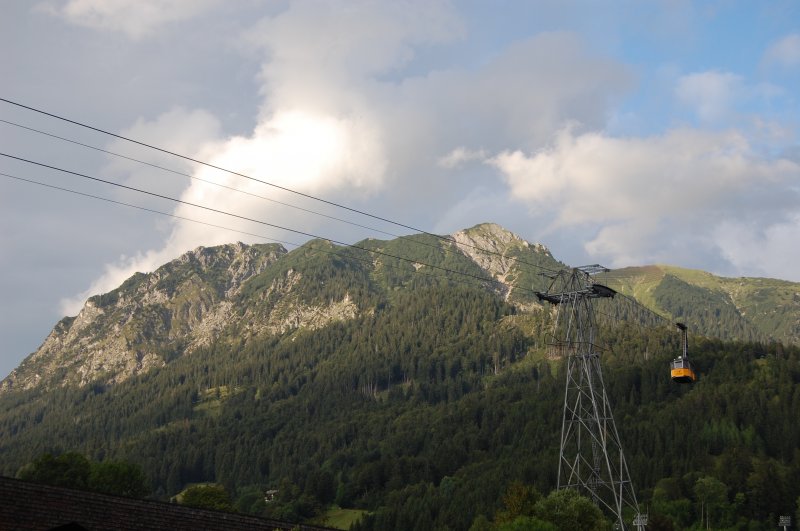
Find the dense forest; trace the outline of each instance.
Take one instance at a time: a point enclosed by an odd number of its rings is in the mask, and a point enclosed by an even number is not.
[[[270,304],[260,293],[287,268],[302,271],[308,281],[303,287],[305,300],[339,300],[347,293],[367,311],[316,330],[303,329],[241,341],[235,333],[119,384],[63,385],[0,395],[0,474],[15,476],[43,455],[76,452],[95,463],[122,462],[140,466],[152,497],[168,499],[196,483],[213,483],[226,489],[236,510],[296,521],[313,518],[332,505],[365,510],[357,529],[494,529],[519,519],[523,528],[548,529],[536,518],[551,505],[564,502],[551,493],[556,485],[564,385],[564,360],[547,358],[547,342],[553,314],[546,308],[523,311],[480,282],[450,282],[442,275],[417,275],[408,263],[385,268],[380,276],[352,257],[311,254],[275,264],[246,286],[241,295]],[[674,327],[635,319],[604,319],[600,338],[604,376],[640,505],[650,516],[650,529],[722,528],[773,529],[779,515],[795,515],[800,498],[800,349],[779,344],[707,339],[696,333],[690,337],[690,353],[700,378],[695,385],[677,385],[669,379],[669,361],[680,352],[680,338]],[[464,269],[454,255],[431,254],[426,260]],[[275,501],[264,503],[265,490],[277,490]]]
[[[544,340],[530,331],[545,329],[546,314],[520,315],[489,292],[425,282],[369,317],[308,332],[254,342],[240,349],[219,345],[180,359],[162,369],[117,386],[64,387],[50,391],[46,401],[34,391],[4,397],[1,430],[3,474],[15,475],[20,467],[44,452],[78,451],[96,460],[124,459],[142,466],[156,497],[170,497],[192,482],[218,482],[233,494],[274,487],[280,492],[279,504],[254,509],[292,520],[310,517],[329,504],[367,509],[372,513],[361,525],[379,529],[440,528],[467,529],[481,516],[490,521],[502,507],[503,495],[515,481],[547,493],[555,486],[562,397],[561,363],[540,355]],[[692,352],[701,380],[691,387],[671,383],[666,363],[677,352],[678,338],[673,331],[624,326],[604,331],[606,381],[640,501],[650,511],[652,528],[686,528],[706,513],[716,527],[747,523],[753,528],[772,528],[778,515],[794,512],[800,489],[800,351],[775,344],[724,343],[693,337]],[[711,502],[702,489],[708,484],[722,494]]]

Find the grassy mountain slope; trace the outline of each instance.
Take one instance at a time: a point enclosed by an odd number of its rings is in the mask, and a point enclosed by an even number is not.
[[[725,339],[777,341],[787,344],[800,344],[800,284],[782,280],[759,278],[731,278],[719,277],[706,272],[662,265],[618,269],[598,277],[603,282],[623,293],[631,296],[656,312],[673,320],[686,321],[695,333]]]

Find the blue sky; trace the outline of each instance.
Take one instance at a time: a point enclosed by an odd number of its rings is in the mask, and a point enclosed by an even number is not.
[[[435,232],[450,233],[486,221],[498,222],[530,241],[546,244],[558,258],[575,265],[599,262],[612,267],[663,262],[729,276],[767,276],[800,281],[800,148],[798,142],[800,75],[800,6],[797,2],[673,1],[462,1],[313,1],[11,0],[0,7],[0,69],[6,73],[0,96],[137,138],[203,160]],[[40,344],[60,317],[78,314],[87,296],[112,289],[135,271],[150,270],[192,248],[254,238],[79,198],[1,177],[0,182],[0,372],[7,373]],[[198,181],[181,178],[0,123],[2,151],[191,200],[342,241],[380,235],[278,207]],[[260,194],[253,184],[0,103],[0,118]],[[252,232],[254,228],[40,169],[3,157],[0,172],[80,190]],[[270,192],[270,197],[337,215],[342,213]],[[269,237],[294,240],[298,237],[271,231]]]

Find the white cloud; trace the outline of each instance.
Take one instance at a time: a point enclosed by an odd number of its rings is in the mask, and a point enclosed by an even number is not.
[[[766,276],[800,282],[800,274],[796,265],[800,260],[800,248],[797,244],[800,240],[800,214],[790,215],[785,221],[762,227],[733,219],[725,221],[715,228],[714,236],[725,257],[741,271],[746,271],[749,276]]]
[[[673,130],[661,136],[642,138],[613,138],[600,133],[575,134],[569,129],[564,129],[549,148],[529,154],[518,151],[505,151],[486,161],[502,172],[513,197],[527,205],[531,210],[555,219],[551,228],[589,227],[586,249],[592,255],[609,259],[615,266],[656,261],[675,263],[678,255],[688,260],[691,247],[704,248],[714,241],[716,227],[732,220],[758,222],[761,227],[781,224],[796,210],[800,202],[795,186],[800,176],[800,164],[786,159],[768,160],[760,157],[742,134],[734,132],[711,132],[688,129]]]
[[[763,59],[766,64],[772,64],[788,68],[800,66],[800,34],[795,33],[788,35],[773,43],[766,51]]]
[[[706,122],[714,122],[726,117],[734,108],[737,102],[742,98],[743,86],[741,77],[728,72],[708,71],[686,75],[678,79],[675,91],[678,101],[685,106],[693,109],[700,119]]]
[[[131,126],[120,132],[121,136],[143,141],[175,153],[201,155],[218,143],[221,135],[220,123],[211,113],[200,109],[188,110],[176,107],[160,115],[153,120],[139,119]],[[145,166],[127,159],[109,156],[108,163],[104,169],[104,174],[119,177],[123,184],[143,189],[156,190],[160,193],[172,197],[178,197],[182,191],[190,186],[188,177]],[[139,146],[117,138],[111,142],[107,149],[112,152],[118,153],[185,174],[191,174],[194,168],[193,164],[170,155]]]
[[[142,38],[167,23],[189,19],[204,13],[223,2],[223,0],[68,0],[64,2],[48,1],[39,5],[40,9],[74,24],[98,30],[114,32],[122,32],[135,39]]]
[[[385,2],[352,1],[348,2],[325,2],[295,1],[281,14],[263,19],[246,35],[246,41],[253,47],[266,51],[269,55],[261,73],[266,92],[281,96],[275,104],[293,106],[299,100],[308,105],[308,94],[324,102],[325,88],[310,82],[323,80],[336,85],[390,72],[406,65],[415,57],[415,46],[452,42],[463,35],[463,28],[458,15],[448,1],[433,1]]]
[[[484,165],[471,165],[454,186],[449,167],[484,154],[483,147],[496,151],[506,146],[544,142],[561,123],[574,120],[591,127],[603,124],[609,104],[630,86],[630,74],[620,64],[594,54],[577,35],[564,32],[542,34],[513,45],[489,61],[474,68],[453,68],[408,74],[418,48],[445,45],[463,37],[463,24],[448,2],[375,3],[369,2],[318,3],[293,1],[285,11],[257,23],[246,39],[253,52],[263,54],[260,74],[262,102],[252,133],[219,140],[219,122],[205,112],[173,110],[152,123],[134,125],[131,134],[165,141],[189,127],[198,134],[174,149],[225,168],[297,190],[354,205],[369,199],[368,210],[430,226],[449,205],[468,203],[486,211],[479,221],[495,220],[505,198],[501,193],[489,201],[475,201],[474,189],[496,189],[496,174]],[[348,242],[347,230],[310,215],[194,180],[182,191],[182,199],[272,223]],[[160,246],[107,267],[104,275],[91,285],[91,293],[112,289],[134,271],[148,271],[194,247],[252,238],[182,222],[172,225],[170,234]],[[195,176],[294,204],[298,200],[258,183],[206,168],[195,169]],[[281,231],[180,205],[174,213],[260,234],[297,241]],[[118,170],[128,182],[155,182],[156,177],[122,164]]]
[[[294,111],[277,113],[272,119],[261,123],[250,137],[237,137],[211,144],[211,138],[178,152],[257,179],[310,194],[324,195],[334,189],[348,189],[354,194],[370,192],[381,180],[385,166],[379,143],[371,140],[376,138],[368,124]],[[204,166],[194,171],[197,180],[190,181],[179,197],[182,201],[236,214],[237,218],[180,203],[173,211],[176,216],[203,221],[245,232],[284,239],[289,233],[241,219],[245,218],[288,227],[299,227],[299,218],[308,218],[299,211],[283,208],[256,196],[296,203],[297,199],[261,183]],[[62,302],[62,308],[70,315],[76,313],[89,295],[113,290],[136,271],[149,272],[183,252],[200,245],[210,246],[236,241],[258,241],[263,239],[191,222],[174,222],[170,236],[162,247],[131,257],[124,257],[118,263],[107,265],[103,274],[85,291]],[[161,182],[164,174],[156,175],[148,169],[132,172],[125,182],[175,198],[174,184]],[[206,125],[211,133],[217,130],[202,112],[189,114],[174,111],[154,123],[172,126],[176,113],[184,118],[183,126]],[[143,131],[155,125],[139,123],[131,130]],[[133,202],[140,205],[148,203],[138,195]],[[230,188],[241,190],[246,194],[232,192]]]

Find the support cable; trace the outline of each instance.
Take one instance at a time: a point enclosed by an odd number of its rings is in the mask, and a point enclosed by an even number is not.
[[[157,169],[166,172],[185,177],[201,182],[284,206],[332,220],[368,230],[399,239],[408,240],[416,244],[438,249],[438,246],[427,242],[420,241],[410,237],[382,230],[323,213],[296,205],[271,198],[199,177],[170,168],[91,145],[7,120],[0,119],[0,123],[3,123],[76,145]],[[520,260],[517,262],[525,264],[528,263]]]
[[[190,174],[105,149],[87,144],[51,133],[6,120],[0,118],[0,122],[53,138],[89,149],[144,165],[166,172],[185,177],[201,182],[260,199],[322,217],[397,238],[407,238],[400,235],[388,232],[340,218],[267,197],[251,192],[199,177]]]
[[[266,241],[278,243],[298,248],[303,247],[302,243],[288,241],[204,221],[166,212],[105,197],[83,192],[1,172],[0,176],[68,193],[135,209],[201,225],[220,229],[235,233],[256,237]],[[446,278],[451,281],[471,286],[475,286],[474,279],[461,279],[449,277],[445,277],[419,269],[414,269],[412,273],[433,278]],[[311,248],[310,253],[321,253],[339,257],[343,257],[341,249],[333,251],[319,248]],[[373,260],[352,255],[345,258],[368,264],[373,264]],[[396,268],[397,266],[390,264],[384,264],[385,267]],[[404,260],[401,256],[397,259]],[[429,266],[435,268],[438,266]],[[415,261],[414,263],[421,264]]]
[[[1,156],[38,166],[84,178],[174,202],[247,221],[287,231],[310,238],[321,239],[343,246],[364,251],[373,254],[379,255],[429,267],[449,273],[456,274],[497,285],[505,287],[502,282],[493,278],[484,277],[395,255],[381,251],[370,249],[356,245],[343,242],[302,231],[237,214],[153,192],[95,177],[35,161],[0,152]],[[534,290],[518,287],[517,289],[535,294]]]
[[[100,133],[151,149],[211,168],[231,174],[300,196],[394,225],[440,239],[440,240],[472,248],[485,253],[499,256],[523,263],[549,273],[557,273],[557,270],[519,260],[513,257],[508,257],[500,253],[469,244],[458,242],[450,236],[437,235],[418,228],[361,210],[309,194],[225,168],[185,155],[115,133],[81,122],[74,120],[8,99],[0,97],[0,101],[21,108]]]

